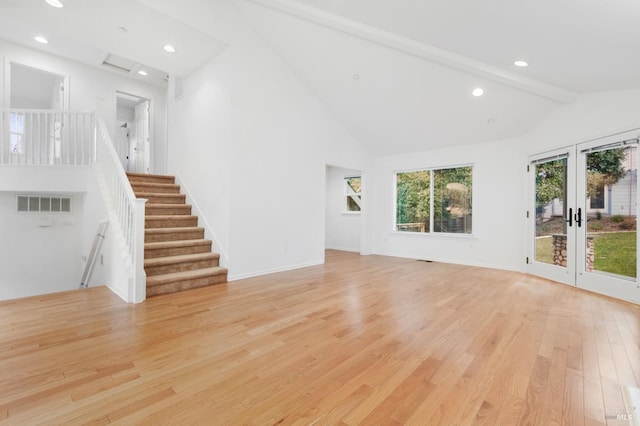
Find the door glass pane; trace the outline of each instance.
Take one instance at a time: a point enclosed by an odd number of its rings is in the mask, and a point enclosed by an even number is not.
[[[586,173],[587,185],[586,203],[587,209],[587,234],[585,251],[587,272],[600,272],[633,278],[637,276],[636,266],[637,210],[637,146],[616,148],[588,153],[586,161],[587,167]]]
[[[567,225],[564,219],[567,216],[565,212],[566,205],[567,157],[551,161],[535,164],[536,189],[535,234],[535,261],[551,264],[563,267],[567,267],[567,235],[566,231]]]

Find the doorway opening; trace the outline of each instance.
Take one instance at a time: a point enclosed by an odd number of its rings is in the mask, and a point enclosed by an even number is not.
[[[151,136],[151,117],[150,110],[151,102],[149,99],[121,92],[116,92],[116,148],[124,169],[128,172],[139,173],[150,173],[151,163],[151,149],[152,145]]]
[[[9,86],[8,107],[14,109],[35,109],[60,111],[64,109],[68,106],[68,100],[65,88],[67,80],[66,76],[57,74],[36,68],[12,62],[9,65],[10,86]]]
[[[363,198],[362,171],[337,167],[327,165],[326,170],[325,221],[325,249],[331,249],[355,252],[362,252],[362,222],[361,213],[363,209],[362,196]]]

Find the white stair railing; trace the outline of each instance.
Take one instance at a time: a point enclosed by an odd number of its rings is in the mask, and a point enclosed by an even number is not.
[[[111,214],[111,222],[123,237],[124,251],[131,268],[128,299],[136,303],[144,300],[146,296],[146,275],[144,271],[144,223],[146,199],[137,199],[132,189],[108,131],[104,122],[100,117],[96,119],[96,162],[99,171],[102,175],[103,190],[106,194],[107,207]]]
[[[0,165],[43,166],[86,166],[94,163],[95,153],[95,146],[93,142],[94,122],[94,114],[90,112],[16,109],[5,109],[0,112]]]

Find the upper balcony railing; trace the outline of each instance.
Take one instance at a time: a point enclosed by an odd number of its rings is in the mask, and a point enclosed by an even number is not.
[[[0,165],[43,166],[85,166],[95,163],[95,115],[91,112],[10,109],[1,111],[0,122]]]

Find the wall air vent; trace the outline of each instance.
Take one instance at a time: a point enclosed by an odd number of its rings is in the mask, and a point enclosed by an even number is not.
[[[23,195],[17,195],[17,212],[59,212],[66,213],[71,212],[71,197],[57,196],[45,196]]]

